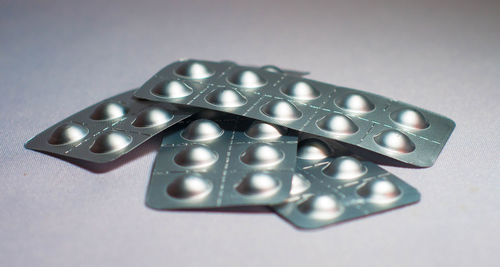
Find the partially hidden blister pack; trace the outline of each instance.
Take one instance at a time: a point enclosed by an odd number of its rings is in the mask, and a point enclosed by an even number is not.
[[[356,218],[410,204],[419,201],[420,195],[417,190],[395,176],[371,162],[358,159],[354,157],[340,155],[328,144],[317,138],[307,138],[299,142],[297,155],[296,172],[293,177],[292,186],[289,199],[284,203],[272,207],[279,215],[299,228],[316,228]]]
[[[216,114],[213,120],[211,116],[199,115],[197,119],[192,119],[180,123],[168,131],[163,140],[160,150],[156,158],[147,192],[146,202],[149,207],[157,209],[184,209],[215,208],[235,206],[270,205],[281,203],[288,198],[291,185],[291,180],[295,169],[297,142],[297,136],[293,134],[287,134],[287,129],[261,122],[235,116]]]
[[[230,62],[216,62],[192,60],[174,62],[164,68],[150,79],[135,93],[137,97],[155,101],[176,103],[231,113],[332,139],[363,148],[403,162],[422,167],[427,167],[433,164],[455,127],[455,122],[438,114],[407,104],[374,94],[358,90],[327,84],[278,71],[268,69],[240,66]]]
[[[32,138],[25,144],[25,148],[96,163],[103,163],[115,160],[172,125],[192,115],[194,111],[184,108],[180,108],[172,104],[147,101],[132,97],[135,89],[110,98],[89,107],[65,119]]]

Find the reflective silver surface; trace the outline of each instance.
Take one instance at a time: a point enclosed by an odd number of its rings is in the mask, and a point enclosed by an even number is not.
[[[211,76],[215,73],[215,71],[204,64],[199,62],[187,62],[179,66],[175,71],[175,73],[181,76],[186,77],[192,79],[203,79],[207,78]]]
[[[297,172],[293,174],[292,180],[292,184],[290,192],[290,196],[296,196],[301,194],[307,190],[311,185],[310,181],[304,177],[304,175]]]
[[[263,77],[256,72],[251,70],[242,70],[232,74],[228,77],[228,81],[232,84],[239,87],[248,88],[256,88],[264,86],[267,82]]]
[[[341,205],[334,195],[314,195],[309,197],[304,201],[297,205],[297,209],[306,216],[316,220],[327,220],[332,219],[340,215],[342,211],[342,207]]]
[[[184,83],[174,80],[170,81],[165,81],[160,83],[156,86],[153,88],[151,92],[155,95],[162,98],[180,98],[185,97],[193,93],[193,90],[185,85]]]
[[[174,117],[172,113],[162,108],[156,107],[146,109],[138,114],[136,119],[133,121],[132,125],[136,126],[137,127],[153,127],[165,124],[169,121]]]
[[[285,156],[283,152],[277,147],[270,144],[262,143],[258,143],[250,146],[242,153],[240,157],[241,161],[248,165],[261,166],[268,166],[275,165],[282,161]]]
[[[312,86],[309,84],[303,81],[299,81],[282,88],[281,91],[284,94],[290,97],[300,100],[310,100],[318,98],[320,96],[320,92]]]
[[[298,145],[297,157],[304,160],[318,160],[326,158],[333,155],[333,151],[322,141],[318,139],[305,139],[307,140],[300,141]]]
[[[184,199],[197,199],[202,198],[208,195],[211,191],[213,187],[212,182],[208,179],[204,178],[201,174],[195,173],[189,173],[180,176],[173,181],[167,188],[167,193],[175,198]]]
[[[109,120],[119,118],[124,116],[127,112],[127,108],[121,104],[112,102],[107,102],[109,103],[104,103],[97,106],[94,111],[90,116],[91,119],[96,120]]]
[[[90,151],[97,153],[108,153],[117,151],[123,149],[129,145],[132,141],[132,137],[124,133],[120,132],[110,131],[112,132],[107,132],[102,134],[98,136],[94,143],[90,147]]]
[[[286,201],[290,193],[295,167],[297,147],[297,136],[288,134],[274,125],[216,112],[198,113],[191,121],[182,122],[165,135],[159,152],[156,158],[148,190],[146,201],[147,205],[156,209],[193,209],[240,206],[273,205]],[[208,187],[208,180],[213,186],[210,192],[206,191]],[[200,195],[204,197],[189,198],[183,196]],[[307,181],[304,181],[302,187],[307,187]],[[168,188],[168,194],[165,194],[164,188]]]
[[[244,177],[242,181],[236,186],[236,190],[241,194],[253,197],[259,197],[271,195],[276,193],[281,185],[279,180],[274,177],[272,173],[266,172],[253,172]]]
[[[50,136],[48,143],[55,145],[64,145],[76,142],[84,138],[90,132],[87,128],[79,124],[73,123],[66,123],[56,128]]]
[[[221,136],[224,132],[217,123],[211,120],[203,119],[199,119],[192,122],[182,131],[181,136],[187,140],[196,141],[206,141],[215,139]]]
[[[367,172],[367,168],[363,166],[361,162],[355,158],[346,156],[342,156],[337,158],[333,160],[322,170],[324,174],[330,177],[337,179],[343,179],[348,180],[358,178],[362,176]]]
[[[196,60],[188,60],[172,63],[161,70],[143,85],[135,96],[151,100],[169,102],[230,113],[274,124],[307,133],[333,139],[371,151],[405,163],[421,167],[432,166],[449,138],[455,126],[453,121],[441,115],[389,98],[364,91],[328,84],[304,78],[270,66],[259,68],[238,65],[234,62],[226,61],[219,62]],[[192,89],[194,93],[178,98],[161,98],[150,91],[160,83],[179,77],[172,77],[172,72],[184,64],[193,64],[198,63],[208,66],[215,71],[215,74],[203,80],[180,79]],[[382,133],[391,130],[398,131],[407,136],[409,147],[404,148],[383,137]]]
[[[341,108],[348,111],[353,112],[365,113],[374,110],[375,107],[373,103],[370,102],[365,96],[358,94],[351,93],[335,100],[336,105]]]
[[[424,129],[430,126],[429,125],[422,113],[414,109],[408,108],[404,108],[396,111],[394,111],[390,114],[390,118],[395,122],[403,126],[412,128],[417,129]]]
[[[310,157],[306,159],[299,158],[296,163],[296,172],[293,177],[290,195],[286,202],[272,207],[280,216],[299,228],[311,229],[361,217],[414,203],[420,201],[420,195],[417,190],[395,176],[369,161],[359,160],[350,156],[338,155],[326,157]],[[299,151],[302,144],[320,144],[320,140],[313,138],[303,140],[302,138],[309,138],[302,135],[299,144]]]
[[[246,104],[247,102],[246,98],[239,93],[235,90],[231,88],[219,88],[206,96],[205,99],[207,102],[213,105],[223,107],[238,107]]]
[[[245,132],[246,135],[252,138],[262,140],[280,138],[286,130],[278,126],[266,123],[259,121],[254,121],[250,126]]]
[[[355,133],[359,130],[358,126],[350,119],[347,116],[339,114],[329,114],[317,121],[316,124],[320,129],[336,135],[351,135]]]
[[[303,114],[298,110],[296,106],[286,100],[278,99],[280,100],[273,100],[269,102],[262,106],[261,111],[265,115],[274,119],[281,120],[294,120],[299,119]]]
[[[25,148],[95,163],[106,163],[118,159],[163,130],[188,117],[194,112],[189,109],[182,108],[166,103],[156,103],[137,99],[133,97],[134,89],[102,101],[68,117],[32,138],[25,144]]]
[[[218,157],[217,153],[206,146],[197,144],[187,147],[179,152],[174,158],[174,162],[179,165],[184,167],[191,168],[201,168],[209,166],[213,164],[217,161]]]
[[[403,133],[396,130],[387,130],[380,133],[374,137],[375,142],[379,145],[387,149],[395,152],[404,153],[409,153],[415,150],[415,144]]]
[[[401,194],[401,190],[392,182],[388,180],[378,178],[367,182],[359,187],[357,191],[357,194],[368,199],[370,201],[379,204],[384,204],[392,202],[396,200]]]

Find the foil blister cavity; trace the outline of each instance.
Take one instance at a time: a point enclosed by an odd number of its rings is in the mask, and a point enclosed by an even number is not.
[[[167,193],[171,196],[175,198],[182,199],[199,199],[204,197],[208,195],[212,191],[213,187],[212,182],[204,177],[200,174],[196,173],[188,173],[181,176],[175,179],[172,183],[168,185],[167,189]]]
[[[124,133],[115,131],[111,131],[109,132],[103,133],[98,136],[95,141],[90,147],[90,151],[100,154],[115,152],[125,148],[132,142],[132,137]]]
[[[202,168],[207,167],[215,163],[218,159],[217,153],[213,151],[208,147],[204,145],[197,144],[193,144],[193,145],[185,148],[175,155],[174,160],[175,163],[183,167],[192,168]]]
[[[77,141],[81,140],[86,136],[87,136],[89,132],[88,128],[85,127],[79,124],[73,123],[65,123],[55,129],[52,133],[49,138],[48,143],[54,145],[64,145],[77,142]]]
[[[241,194],[248,196],[257,197],[264,197],[275,194],[279,190],[280,186],[280,181],[273,177],[272,173],[266,172],[252,172],[243,178],[241,182],[237,185],[235,189]]]

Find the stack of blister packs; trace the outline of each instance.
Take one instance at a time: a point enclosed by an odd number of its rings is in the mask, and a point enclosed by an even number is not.
[[[153,168],[146,196],[146,202],[149,207],[163,210],[210,209],[226,207],[267,206],[294,225],[301,228],[315,228],[418,202],[421,196],[416,189],[373,162],[392,162],[391,165],[429,167],[433,164],[455,127],[453,120],[429,111],[374,94],[306,79],[299,72],[283,71],[273,65],[259,68],[238,65],[229,61],[217,62],[194,60],[184,60],[167,65],[141,87],[107,99],[67,118],[39,134],[26,143],[26,148],[44,152],[54,155],[102,164],[113,161],[129,152],[157,134],[164,136]]]

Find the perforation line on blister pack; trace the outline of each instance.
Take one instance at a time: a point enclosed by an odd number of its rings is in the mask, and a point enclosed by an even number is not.
[[[253,120],[245,119],[236,119],[236,117],[218,116],[211,120],[213,114],[209,113],[206,117],[202,115],[189,121],[182,122],[170,133],[163,137],[161,150],[157,157],[148,188],[147,202],[149,206],[161,209],[178,209],[203,207],[214,208],[229,206],[279,204],[287,198],[290,188],[294,165],[291,160],[295,161],[294,153],[296,149],[296,136],[276,137],[272,140],[266,139],[261,141],[258,130],[262,130],[262,124],[257,123]],[[242,160],[243,151],[250,151],[251,145],[269,142],[283,148],[290,160],[274,168],[264,169]],[[168,191],[171,186],[176,187],[176,182],[191,175],[198,176],[211,181],[212,186],[209,194],[193,202]],[[175,158],[182,151],[190,150],[190,147],[201,145],[219,154],[215,164],[196,167],[179,163]],[[266,175],[274,172],[272,180],[277,180],[275,190],[268,195],[265,188],[259,188],[258,181],[262,181],[262,172]],[[218,124],[218,128],[213,128],[213,134],[204,138],[201,133],[204,125],[210,125],[214,126]],[[167,194],[165,199],[164,189],[163,185],[167,186]],[[252,190],[264,190],[259,193]],[[253,194],[262,194],[258,198]],[[279,128],[274,129],[281,133]],[[185,125],[191,125],[188,129]]]
[[[151,105],[144,105],[138,102],[138,105],[143,105],[143,108],[138,107],[136,112],[128,113],[127,116],[124,116],[117,120],[113,122],[108,126],[94,133],[90,136],[86,138],[81,141],[74,144],[70,144],[69,143],[70,147],[62,153],[67,154],[73,150],[79,147],[90,140],[95,138],[102,134],[110,131],[114,131],[121,132],[127,134],[132,134],[141,135],[147,137],[151,137],[152,135],[140,131],[128,130],[124,128],[119,127],[121,123],[131,117],[135,117],[143,111],[156,105],[149,104]],[[134,105],[133,100],[129,103],[121,100],[117,102],[130,107]],[[69,123],[76,123],[87,127],[88,123],[82,122],[80,121],[70,120]]]
[[[222,204],[222,199],[223,197],[225,184],[227,175],[227,170],[228,172],[230,158],[235,134],[237,127],[238,122],[236,122],[233,127],[231,137],[229,143],[228,149],[226,153],[226,161],[225,161],[222,173],[221,181],[219,190],[216,202],[216,205],[219,206]]]
[[[303,131],[304,128],[307,127],[312,120],[312,118],[314,118],[320,109],[323,110],[325,110],[320,107],[319,107],[305,103],[299,103],[306,106],[314,107],[314,112],[307,120],[304,124],[299,130],[299,131]],[[336,88],[333,88],[333,91],[328,94],[328,99],[323,101],[322,104],[322,106],[326,105],[329,101],[333,100],[332,97],[336,92],[337,91]],[[298,104],[297,102],[293,101],[293,103],[297,103]]]
[[[375,127],[375,123],[372,123],[368,129],[360,139],[360,143],[362,143],[365,139],[371,132],[374,128]]]
[[[66,154],[70,153],[72,150],[79,147],[90,140],[103,133],[108,131],[112,127],[122,121],[127,119],[127,117],[124,117],[117,121],[112,123],[111,126],[107,126],[101,130],[98,131],[88,137],[83,139],[83,140],[73,144],[68,144],[70,147],[62,153]],[[69,123],[75,123],[87,127],[88,123],[72,120],[70,120]]]
[[[266,97],[270,99],[285,100],[290,102],[297,106],[305,106],[314,110],[314,113],[310,115],[304,124],[299,130],[300,131],[307,127],[318,112],[318,110],[322,110],[331,113],[339,114],[344,116],[356,118],[374,124],[380,125],[390,129],[400,131],[425,141],[434,143],[441,146],[441,142],[417,134],[409,131],[401,127],[395,127],[378,121],[367,119],[359,115],[333,110],[327,107],[328,103],[334,99],[334,96],[337,92],[336,86],[332,85],[332,91],[328,93],[328,100],[322,101],[321,106],[318,106],[302,102],[299,102],[291,98],[280,97],[258,92],[260,90],[247,90],[242,92],[241,88],[228,85],[220,85],[212,82],[206,84],[207,86],[203,89],[187,103],[189,105],[209,89],[213,87],[224,88],[226,87],[231,88],[244,95],[249,94],[260,96],[257,101],[250,106],[242,115],[245,116],[252,111],[264,100],[263,97]],[[283,80],[289,76],[286,74],[280,74],[278,80],[269,86],[275,89],[282,84]],[[222,77],[237,65],[231,65],[219,74],[213,81],[216,81]],[[389,99],[390,102],[382,109],[383,113],[397,100]],[[364,137],[368,136],[369,132],[366,132]],[[364,138],[360,140],[360,142],[365,139]]]
[[[367,119],[361,116],[354,114],[333,110],[324,106],[328,105],[327,101],[323,102],[323,105],[319,107],[314,105],[296,101],[291,98],[287,98],[269,95],[267,94],[262,94],[256,91],[248,91],[248,93],[261,96],[267,97],[278,100],[286,100],[298,106],[305,106],[315,110],[314,114],[310,116],[306,122],[298,131],[302,131],[308,124],[317,113],[317,110],[321,110],[332,113],[340,114],[349,117],[351,117],[366,121],[375,124],[381,125],[389,128],[395,130],[400,131],[413,136],[424,140],[430,142],[440,145],[442,144],[438,141],[410,132],[403,128],[396,127],[383,123],[373,120]],[[336,91],[336,90],[328,95],[329,99],[327,100],[333,100],[332,96]],[[252,110],[254,106],[250,107],[245,113],[245,115]],[[383,110],[390,107],[389,103]],[[285,75],[281,75],[281,77],[285,77]],[[390,101],[393,102],[393,100]]]
[[[325,180],[318,177],[309,171],[309,170],[313,168],[316,168],[321,165],[318,165],[310,168],[306,170],[303,169],[301,172],[307,175],[307,177],[311,177],[318,183],[332,191],[336,195],[343,198],[344,198],[348,197],[340,191],[340,189],[333,187],[332,186],[330,183],[326,183]],[[324,162],[327,164],[328,164],[328,162]]]
[[[206,84],[206,86],[201,90],[190,100],[186,103],[186,105],[190,105],[190,104],[201,96],[205,92],[215,85],[217,85],[216,84],[208,82],[209,83],[199,83],[202,84]],[[225,75],[227,71],[229,71],[235,65],[230,65],[229,67],[224,70],[219,73],[221,74],[218,75],[213,79],[214,81]],[[195,90],[185,83],[183,81],[183,84],[190,88],[194,92]]]

